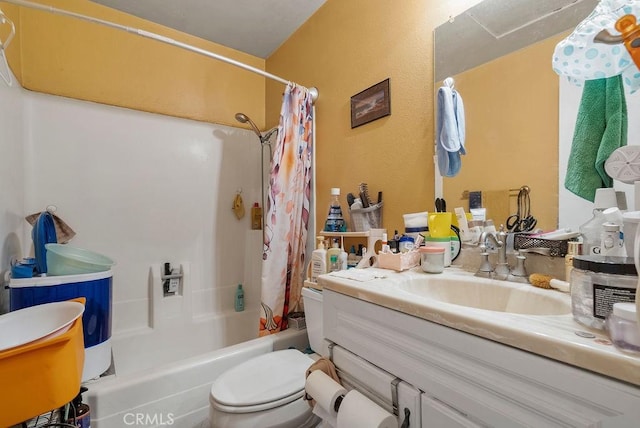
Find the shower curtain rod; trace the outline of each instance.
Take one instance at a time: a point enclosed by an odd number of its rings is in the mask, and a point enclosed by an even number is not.
[[[112,22],[49,6],[22,0],[0,0],[0,2],[3,2],[56,14],[67,16],[117,29],[174,46],[206,56],[235,66],[287,85],[290,81],[236,60],[184,43],[177,41],[173,39],[140,29],[130,27]],[[312,100],[315,102],[319,94],[316,87],[308,88],[312,96]]]

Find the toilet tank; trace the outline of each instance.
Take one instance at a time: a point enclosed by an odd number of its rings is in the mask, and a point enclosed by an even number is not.
[[[323,341],[324,337],[322,328],[323,322],[322,301],[323,299],[322,292],[308,287],[303,287],[302,293],[305,311],[305,318],[307,333],[311,349],[316,353],[321,354],[323,349]]]

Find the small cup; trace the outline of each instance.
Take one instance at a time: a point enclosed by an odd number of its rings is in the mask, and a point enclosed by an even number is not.
[[[443,238],[450,237],[452,216],[451,212],[446,212],[444,213],[429,213],[428,218],[429,236],[436,238]]]

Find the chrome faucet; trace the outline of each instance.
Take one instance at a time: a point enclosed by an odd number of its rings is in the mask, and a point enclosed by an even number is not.
[[[476,274],[477,276],[494,277],[497,279],[507,279],[510,272],[510,268],[507,261],[506,248],[507,248],[506,241],[506,233],[502,224],[498,233],[490,232],[483,232],[480,237],[479,241],[482,259],[480,267]],[[498,260],[494,269],[488,258],[489,254],[487,251],[487,241],[492,241],[494,245],[498,250]]]

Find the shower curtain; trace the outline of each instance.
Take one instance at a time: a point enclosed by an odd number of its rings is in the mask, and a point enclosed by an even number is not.
[[[307,88],[289,82],[284,94],[278,129],[278,138],[271,162],[264,232],[261,299],[260,336],[277,332],[287,328],[287,314],[299,308],[304,277],[305,255],[310,214],[311,180],[312,175],[313,119],[312,98]]]

